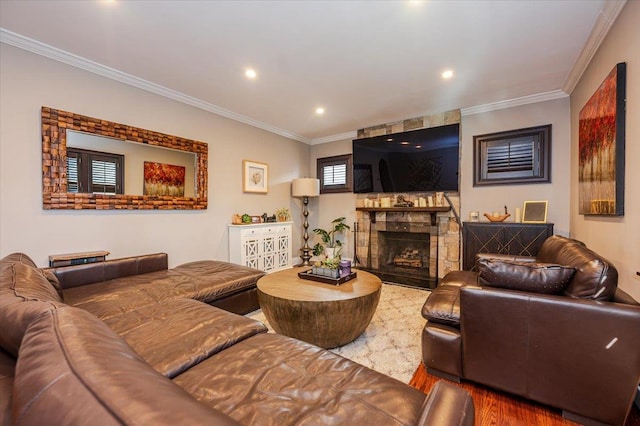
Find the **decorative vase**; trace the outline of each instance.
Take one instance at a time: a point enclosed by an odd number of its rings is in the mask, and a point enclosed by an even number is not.
[[[335,256],[336,248],[334,247],[326,247],[325,250],[325,254],[328,260],[329,259],[333,259]]]

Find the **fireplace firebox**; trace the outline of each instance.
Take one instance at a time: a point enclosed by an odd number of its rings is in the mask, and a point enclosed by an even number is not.
[[[372,245],[371,252],[371,271],[386,281],[396,282],[424,288],[434,288],[437,283],[437,241],[436,228],[429,223],[387,222],[378,222],[372,226],[372,237],[377,243]]]

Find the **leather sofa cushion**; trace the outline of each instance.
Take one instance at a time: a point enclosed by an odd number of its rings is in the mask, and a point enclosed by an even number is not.
[[[263,333],[242,341],[193,367],[173,380],[202,402],[223,412],[242,424],[251,425],[282,425],[293,424],[316,425],[339,424],[362,425],[413,425],[418,423],[426,395],[397,380],[376,372],[318,347],[281,335]]]
[[[2,332],[0,332],[0,346],[12,355],[17,356],[24,334],[30,323],[43,312],[63,306],[60,296],[43,274],[25,255],[15,254],[3,258],[0,262],[0,324],[2,324]]]
[[[84,309],[104,320],[114,316],[162,301],[184,298],[209,302],[242,291],[256,287],[256,281],[265,273],[256,269],[219,261],[199,261],[181,265],[172,269],[118,278],[103,282],[65,289],[63,293],[66,304]]]
[[[575,273],[575,268],[553,264],[533,262],[520,262],[497,260],[484,258],[478,260],[478,279],[480,285],[530,292],[548,294],[559,294],[568,286]]]
[[[422,308],[422,316],[429,321],[460,328],[460,290],[461,286],[457,285],[441,285],[434,289],[425,302]]]
[[[16,359],[0,348],[0,425],[7,425],[12,424],[11,419],[11,407],[13,388]]]
[[[450,271],[442,278],[441,282],[441,286],[447,285],[464,286],[470,285],[473,286],[478,286],[477,276],[477,272],[471,271]]]
[[[238,342],[256,334],[267,331],[266,327],[260,322],[224,311],[202,302],[189,299],[179,299],[159,303],[104,320],[106,324],[120,336],[155,369],[167,377],[172,378],[205,359]]]
[[[571,282],[564,292],[567,296],[587,299],[611,301],[616,291],[618,279],[618,273],[615,267],[608,261],[585,246],[582,242],[559,236],[552,236],[544,242],[537,256],[538,261],[558,264],[575,268],[576,272]]]
[[[577,245],[582,247],[586,247],[584,243],[578,240],[558,235],[552,235],[545,240],[536,255],[536,261],[544,263],[560,263],[558,260],[558,254],[562,252],[566,248],[571,245]]]
[[[205,424],[238,425],[225,415],[198,402],[182,389],[154,370],[120,338],[102,322],[87,312],[69,306],[44,314],[32,323],[27,331],[15,371],[13,401],[14,424],[98,424],[102,425],[139,424]]]

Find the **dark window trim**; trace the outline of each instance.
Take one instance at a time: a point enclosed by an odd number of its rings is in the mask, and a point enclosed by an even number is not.
[[[475,136],[473,137],[474,145],[474,177],[473,186],[481,186],[515,184],[551,183],[551,132],[552,124]],[[525,169],[516,165],[518,159],[505,156],[506,163],[505,170],[501,170],[493,176],[489,172],[489,161],[487,154],[489,147],[503,146],[507,149],[511,144],[515,144],[529,140],[532,147],[532,158],[530,162],[531,166]]]
[[[77,158],[77,175],[78,193],[104,193],[106,188],[103,186],[99,188],[94,188],[94,184],[91,175],[92,175],[91,164],[92,160],[115,163],[116,167],[115,186],[115,194],[124,194],[124,155],[83,149],[71,147],[67,147],[67,158]]]
[[[342,155],[319,158],[317,160],[317,176],[320,181],[320,194],[331,193],[336,193],[353,192],[353,177],[352,154],[346,154]],[[343,185],[338,185],[324,186],[324,170],[325,166],[338,165],[341,164],[346,164],[346,183]]]

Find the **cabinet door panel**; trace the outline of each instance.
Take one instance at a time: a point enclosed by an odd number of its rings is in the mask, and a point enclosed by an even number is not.
[[[553,224],[526,224],[504,223],[483,223],[465,222],[463,229],[463,270],[472,270],[475,266],[475,257],[477,253],[485,253],[508,254],[524,256],[535,256],[546,239],[553,234]]]

